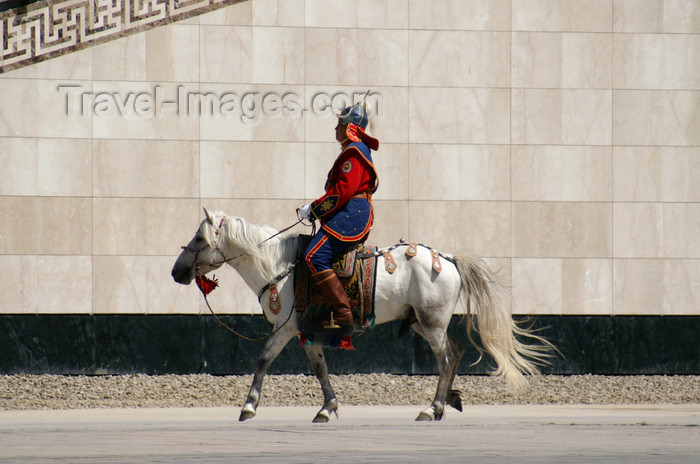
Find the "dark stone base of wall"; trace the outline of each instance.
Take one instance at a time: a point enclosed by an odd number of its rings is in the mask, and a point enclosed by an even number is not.
[[[85,374],[89,375],[134,373],[167,374],[207,373],[217,375],[252,374],[255,359],[264,345],[238,339],[224,329],[210,316],[168,315],[157,316],[127,315],[0,315],[0,374]],[[563,356],[554,358],[552,364],[543,369],[544,374],[602,374],[613,375],[636,374],[700,374],[700,317],[547,316],[530,318],[530,322],[559,349]],[[335,374],[362,373],[432,374],[437,372],[434,356],[425,341],[410,330],[402,339],[397,338],[399,323],[395,322],[370,329],[354,338],[355,351],[325,350],[330,371]],[[312,373],[304,351],[294,337],[273,364],[270,373]],[[251,337],[258,337],[270,332],[270,328],[262,316],[223,316],[224,321],[236,330]],[[493,363],[489,358],[474,366],[470,366],[478,357],[476,350],[469,346],[460,367],[460,374],[485,374]],[[468,345],[462,317],[454,316],[450,330],[452,335]]]

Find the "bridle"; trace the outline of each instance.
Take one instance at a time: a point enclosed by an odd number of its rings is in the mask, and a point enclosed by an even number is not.
[[[205,264],[209,266],[217,268],[226,263],[228,263],[244,256],[244,252],[227,259],[217,242],[217,244],[213,246],[207,241],[206,245],[198,250],[192,249],[189,244],[180,248],[194,254],[194,267],[197,281],[205,276],[200,273],[200,265]],[[263,341],[271,337],[283,328],[289,321],[293,313],[293,309],[289,311],[289,314],[284,323],[267,335],[262,337],[253,339],[243,335],[237,332],[222,321],[212,308],[207,297],[208,292],[199,286],[208,309],[217,322],[229,332],[242,339],[251,342],[258,342]],[[276,292],[276,285],[290,275],[298,263],[298,259],[292,263],[288,265],[284,271],[276,276],[258,292],[258,302],[264,293],[274,288]],[[210,248],[218,252],[223,257],[221,261],[209,263],[199,263],[199,254]],[[258,244],[258,248],[266,242],[276,237],[303,222],[304,218],[300,217],[298,221],[267,238]],[[225,218],[222,218],[215,232],[215,236],[219,236],[219,230],[223,225]],[[312,225],[315,232],[315,224]]]

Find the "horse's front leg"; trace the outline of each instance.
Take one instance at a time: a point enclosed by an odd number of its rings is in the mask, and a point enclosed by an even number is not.
[[[317,414],[313,421],[314,423],[323,422],[329,422],[331,413],[335,413],[337,418],[338,403],[334,392],[330,383],[327,366],[321,345],[306,345],[304,348],[316,375],[321,386],[324,398],[324,402],[322,408]]]
[[[241,410],[239,421],[244,421],[253,418],[256,414],[256,410],[260,400],[263,380],[265,374],[273,362],[292,337],[298,333],[297,326],[291,323],[286,324],[277,332],[268,339],[262,351],[256,360],[255,364],[253,381],[248,394],[244,405]]]

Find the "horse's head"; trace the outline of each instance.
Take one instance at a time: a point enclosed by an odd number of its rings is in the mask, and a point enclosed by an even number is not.
[[[202,276],[220,267],[226,259],[220,247],[220,230],[225,221],[225,216],[219,212],[211,213],[204,209],[206,218],[201,223],[195,235],[187,245],[182,247],[182,251],[174,265],[171,274],[176,282],[185,285],[190,284],[198,272]]]

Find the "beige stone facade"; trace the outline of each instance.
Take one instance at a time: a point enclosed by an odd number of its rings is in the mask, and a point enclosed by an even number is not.
[[[382,141],[375,158],[381,183],[375,199],[377,221],[368,242],[387,247],[402,238],[447,251],[467,250],[485,257],[511,284],[513,314],[580,315],[700,315],[700,1],[652,0],[390,0],[368,1],[303,0],[201,1],[135,0],[40,2],[22,16],[2,12],[3,50],[0,79],[0,314],[196,314],[207,311],[196,288],[176,285],[169,275],[173,262],[202,219],[202,206],[280,228],[295,222],[295,208],[321,195],[326,173],[338,150],[333,140],[334,112],[325,106],[373,89],[370,99],[377,114],[370,129]],[[232,270],[217,272],[223,288],[212,294],[211,302],[219,312],[258,314],[257,299]],[[39,34],[41,14],[61,25]]]

